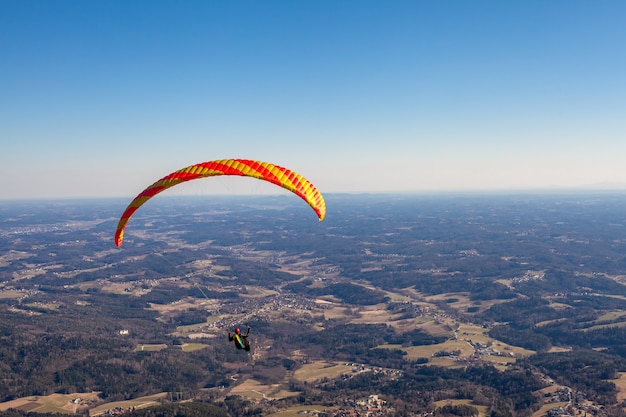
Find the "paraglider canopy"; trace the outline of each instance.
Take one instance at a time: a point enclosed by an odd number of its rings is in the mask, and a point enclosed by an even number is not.
[[[225,159],[199,163],[176,171],[162,178],[149,186],[134,198],[124,211],[118,223],[115,235],[115,244],[119,247],[122,243],[126,224],[137,209],[154,196],[163,191],[180,183],[200,178],[223,175],[234,175],[251,177],[267,181],[293,192],[307,202],[317,214],[320,221],[324,219],[326,212],[325,202],[320,192],[310,181],[293,171],[270,163],[252,160],[238,159]]]

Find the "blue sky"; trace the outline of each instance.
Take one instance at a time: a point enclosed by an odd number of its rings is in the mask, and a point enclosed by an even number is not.
[[[626,188],[626,1],[367,1],[68,1],[4,0],[0,6],[0,199],[131,196],[167,173],[198,162],[226,158],[252,158],[286,166],[309,178],[323,192],[369,192],[550,189],[601,185]],[[238,179],[219,180],[179,191],[197,193],[265,193],[267,188]]]

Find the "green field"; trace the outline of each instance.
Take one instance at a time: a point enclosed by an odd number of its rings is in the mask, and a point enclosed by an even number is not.
[[[336,378],[343,374],[351,372],[353,367],[348,365],[332,363],[332,362],[321,361],[304,365],[294,373],[294,378],[300,381],[306,382],[310,382],[327,378],[331,379]]]
[[[190,352],[198,350],[203,349],[210,346],[202,343],[184,343],[186,344],[182,345],[182,350],[185,352]]]
[[[306,412],[318,412],[325,411],[326,407],[319,405],[308,405],[306,406],[294,406],[282,411],[272,414],[268,414],[268,417],[299,417],[306,414]]]
[[[15,290],[4,290],[0,291],[0,299],[10,299],[23,297],[24,295],[23,293]]]
[[[74,414],[78,409],[98,400],[98,393],[90,393],[56,394],[45,396],[31,396],[0,403],[0,411],[4,411],[10,408],[17,409],[26,412],[51,413],[61,413]]]
[[[254,379],[249,379],[230,390],[230,394],[236,394],[251,399],[280,399],[296,395],[300,392],[289,391],[284,389],[283,384],[262,384],[258,381]]]
[[[135,349],[136,352],[145,351],[159,351],[167,348],[168,346],[165,344],[140,344],[142,345],[138,345]]]
[[[118,407],[123,408],[141,408],[155,405],[159,404],[159,400],[167,395],[166,393],[161,393],[153,395],[144,397],[142,397],[131,400],[107,403],[101,405],[89,410],[89,416],[95,416],[103,414],[107,411]]]
[[[487,406],[478,405],[474,404],[471,400],[447,399],[446,400],[442,400],[435,402],[435,406],[438,408],[448,405],[469,405],[475,407],[478,411],[480,417],[489,416],[489,411]]]

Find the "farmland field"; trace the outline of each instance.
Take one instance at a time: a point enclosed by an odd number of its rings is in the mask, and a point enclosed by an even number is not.
[[[351,372],[353,366],[342,364],[338,364],[330,362],[322,361],[304,365],[293,374],[295,378],[301,381],[310,382],[326,378],[333,379],[343,374]]]

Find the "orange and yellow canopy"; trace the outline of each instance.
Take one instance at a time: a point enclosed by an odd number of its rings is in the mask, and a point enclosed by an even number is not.
[[[294,193],[299,196],[311,206],[318,216],[320,221],[324,219],[326,212],[326,206],[322,195],[312,183],[302,176],[291,170],[270,163],[252,160],[238,159],[226,159],[205,162],[189,166],[174,172],[162,178],[149,186],[134,198],[125,210],[118,223],[115,235],[115,243],[118,247],[122,244],[125,228],[130,218],[138,208],[155,195],[171,187],[183,182],[205,177],[225,175],[247,176],[270,182]]]

